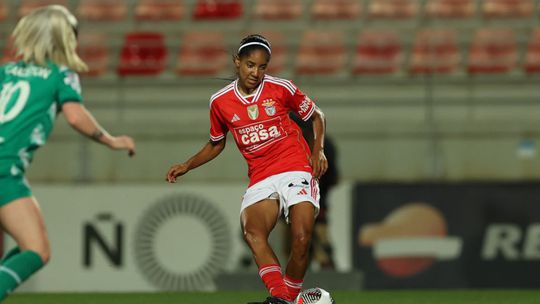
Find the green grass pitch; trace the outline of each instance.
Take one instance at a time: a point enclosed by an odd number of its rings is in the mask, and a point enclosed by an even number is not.
[[[445,290],[409,291],[364,291],[356,292],[330,291],[338,304],[459,304],[540,304],[540,290]],[[6,300],[4,304],[127,304],[242,304],[252,301],[264,300],[266,294],[262,292],[220,292],[210,293],[184,292],[182,293],[108,293],[52,294],[36,294],[32,293],[24,294],[14,294]]]

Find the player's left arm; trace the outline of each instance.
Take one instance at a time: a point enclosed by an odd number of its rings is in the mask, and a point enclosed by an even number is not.
[[[290,83],[295,90],[293,94],[288,97],[287,101],[292,111],[296,112],[301,119],[305,121],[312,120],[313,136],[313,145],[311,153],[310,162],[313,177],[320,178],[325,173],[328,168],[328,162],[324,153],[326,122],[324,113],[317,107],[315,103],[300,90]],[[287,97],[287,92],[285,89],[284,93]]]
[[[313,124],[313,129],[314,139],[313,148],[310,161],[313,171],[313,176],[316,178],[320,178],[327,171],[328,167],[328,162],[324,153],[325,132],[326,126],[326,121],[324,113],[317,107],[315,105],[315,109],[311,117]]]

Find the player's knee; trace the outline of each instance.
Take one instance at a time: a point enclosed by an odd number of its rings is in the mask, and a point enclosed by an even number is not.
[[[43,264],[47,264],[50,260],[51,253],[50,251],[50,247],[48,241],[43,241],[42,239],[42,242],[25,245],[20,245],[21,251],[32,251],[38,255],[41,259],[43,263]]]
[[[250,248],[256,248],[264,246],[266,246],[267,242],[267,239],[264,234],[257,231],[254,231],[246,229],[243,234],[243,238]]]
[[[294,233],[292,237],[292,249],[294,254],[298,256],[306,256],[309,249],[309,245],[311,240],[311,233],[301,232],[299,233]]]
[[[41,257],[43,264],[47,264],[50,260],[51,254],[50,250],[48,247],[44,247],[37,250],[36,253]]]

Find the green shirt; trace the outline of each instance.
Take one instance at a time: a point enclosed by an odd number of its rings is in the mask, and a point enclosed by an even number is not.
[[[0,176],[11,175],[11,176],[24,175],[25,170],[32,160],[34,151],[44,144],[52,130],[56,116],[61,110],[63,104],[67,102],[82,102],[81,92],[79,79],[77,74],[65,67],[50,63],[45,66],[40,66],[19,61],[0,66]]]

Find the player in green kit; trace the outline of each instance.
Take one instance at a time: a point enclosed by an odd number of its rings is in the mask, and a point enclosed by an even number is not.
[[[130,156],[134,154],[135,146],[133,139],[126,136],[116,137],[109,135],[83,106],[79,81],[77,73],[87,70],[87,65],[76,55],[77,35],[77,20],[66,8],[56,5],[51,5],[34,10],[19,21],[13,33],[14,45],[21,60],[0,66],[0,223],[4,231],[14,238],[18,246],[10,250],[0,262],[0,302],[18,286],[46,264],[50,256],[49,242],[40,209],[25,178],[25,172],[33,157],[33,153],[45,143],[53,127],[57,114],[62,112],[68,122],[74,129],[96,141],[116,150],[127,150]]]

